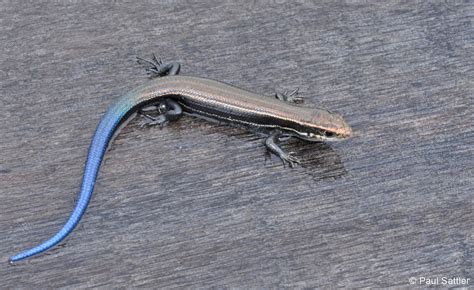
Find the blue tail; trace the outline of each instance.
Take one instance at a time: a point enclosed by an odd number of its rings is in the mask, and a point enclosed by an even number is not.
[[[59,243],[70,234],[79,222],[87,208],[92,195],[99,169],[109,142],[118,125],[124,116],[129,111],[129,106],[120,101],[109,109],[102,119],[97,128],[90,146],[84,172],[79,198],[73,211],[69,218],[61,230],[48,240],[37,246],[13,256],[9,260],[10,264],[41,253],[51,248]]]

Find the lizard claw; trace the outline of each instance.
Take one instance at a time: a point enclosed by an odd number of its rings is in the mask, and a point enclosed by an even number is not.
[[[151,59],[145,59],[140,57],[136,57],[138,63],[145,66],[146,71],[150,78],[161,77],[168,75],[178,75],[180,68],[180,64],[176,62],[164,63],[162,59],[157,57],[153,52]]]
[[[161,58],[157,58],[155,54],[153,52],[151,60],[145,59],[137,56],[137,61],[139,64],[147,66],[145,69],[147,73],[151,78],[156,77],[165,76],[168,72],[168,71],[167,67],[163,64],[163,60]]]
[[[139,124],[140,127],[142,128],[146,126],[158,126],[163,127],[168,121],[164,115],[160,115],[151,119],[148,117],[144,118]]]
[[[299,88],[296,88],[296,89],[289,93],[288,96],[288,100],[294,103],[302,103],[304,102],[304,98],[303,97],[299,95]]]
[[[280,92],[276,91],[275,93],[275,97],[280,100],[292,103],[299,104],[297,103],[302,103],[304,102],[304,98],[303,97],[299,95],[298,90],[299,92],[299,88],[297,88],[289,93],[287,89],[284,90],[284,92]]]
[[[158,60],[156,56],[153,52],[152,56],[153,54],[153,59],[154,63],[158,65],[159,66],[161,66],[163,63],[162,59],[160,57]]]
[[[294,168],[296,164],[300,164],[301,163],[300,159],[295,156],[295,152],[290,152],[286,154],[281,156],[281,158],[285,166],[285,163],[289,163],[287,164],[292,168]]]

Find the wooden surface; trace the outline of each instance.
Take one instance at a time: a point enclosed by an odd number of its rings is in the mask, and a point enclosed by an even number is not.
[[[0,278],[2,288],[75,287],[254,287],[259,288],[409,285],[409,277],[460,277],[474,279],[473,130],[473,2],[395,1],[375,5],[365,1],[287,1],[269,0],[244,2],[146,1],[141,3],[114,1],[65,1],[28,1],[24,3],[8,0],[0,2],[0,93],[0,248]],[[136,119],[116,139],[103,164],[91,204],[77,229],[62,246],[12,267],[6,263],[9,256],[44,241],[59,229],[73,208],[88,147],[94,129],[108,106],[124,93],[147,80],[143,71],[134,61],[135,55],[148,56],[152,53],[182,63],[182,74],[214,78],[269,95],[277,88],[299,89],[310,107],[321,106],[342,113],[356,134],[351,140],[333,144],[307,144],[292,141],[284,147],[295,152],[305,160],[297,169],[284,168],[276,157],[266,161],[262,138],[246,131],[187,117],[164,128],[140,128]]]

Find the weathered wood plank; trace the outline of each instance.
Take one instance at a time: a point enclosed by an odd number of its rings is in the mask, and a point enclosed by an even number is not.
[[[314,1],[251,1],[250,3],[227,1],[222,3],[158,1],[97,3],[46,1],[24,4],[11,1],[0,2],[0,57],[1,75],[0,122],[0,230],[2,287],[171,287],[295,287],[408,285],[410,277],[462,277],[474,279],[473,258],[474,230],[473,179],[473,55],[472,2],[368,4],[365,0],[318,4]],[[49,237],[60,227],[73,207],[90,138],[103,112],[117,97],[146,80],[143,71],[133,62],[136,55],[146,56],[152,52],[183,63],[182,73],[214,78],[270,95],[274,87],[297,88],[307,97],[307,106],[323,106],[342,113],[353,127],[356,136],[346,142],[327,145],[293,143],[287,144],[306,161],[296,169],[283,168],[276,158],[266,161],[261,138],[242,130],[187,117],[162,129],[140,127],[133,121],[116,140],[101,171],[93,199],[83,220],[64,246],[13,267],[6,265],[8,257]]]

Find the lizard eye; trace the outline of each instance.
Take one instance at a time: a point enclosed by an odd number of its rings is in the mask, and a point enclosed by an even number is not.
[[[334,133],[330,132],[325,132],[325,135],[328,137],[333,137],[334,135]]]

